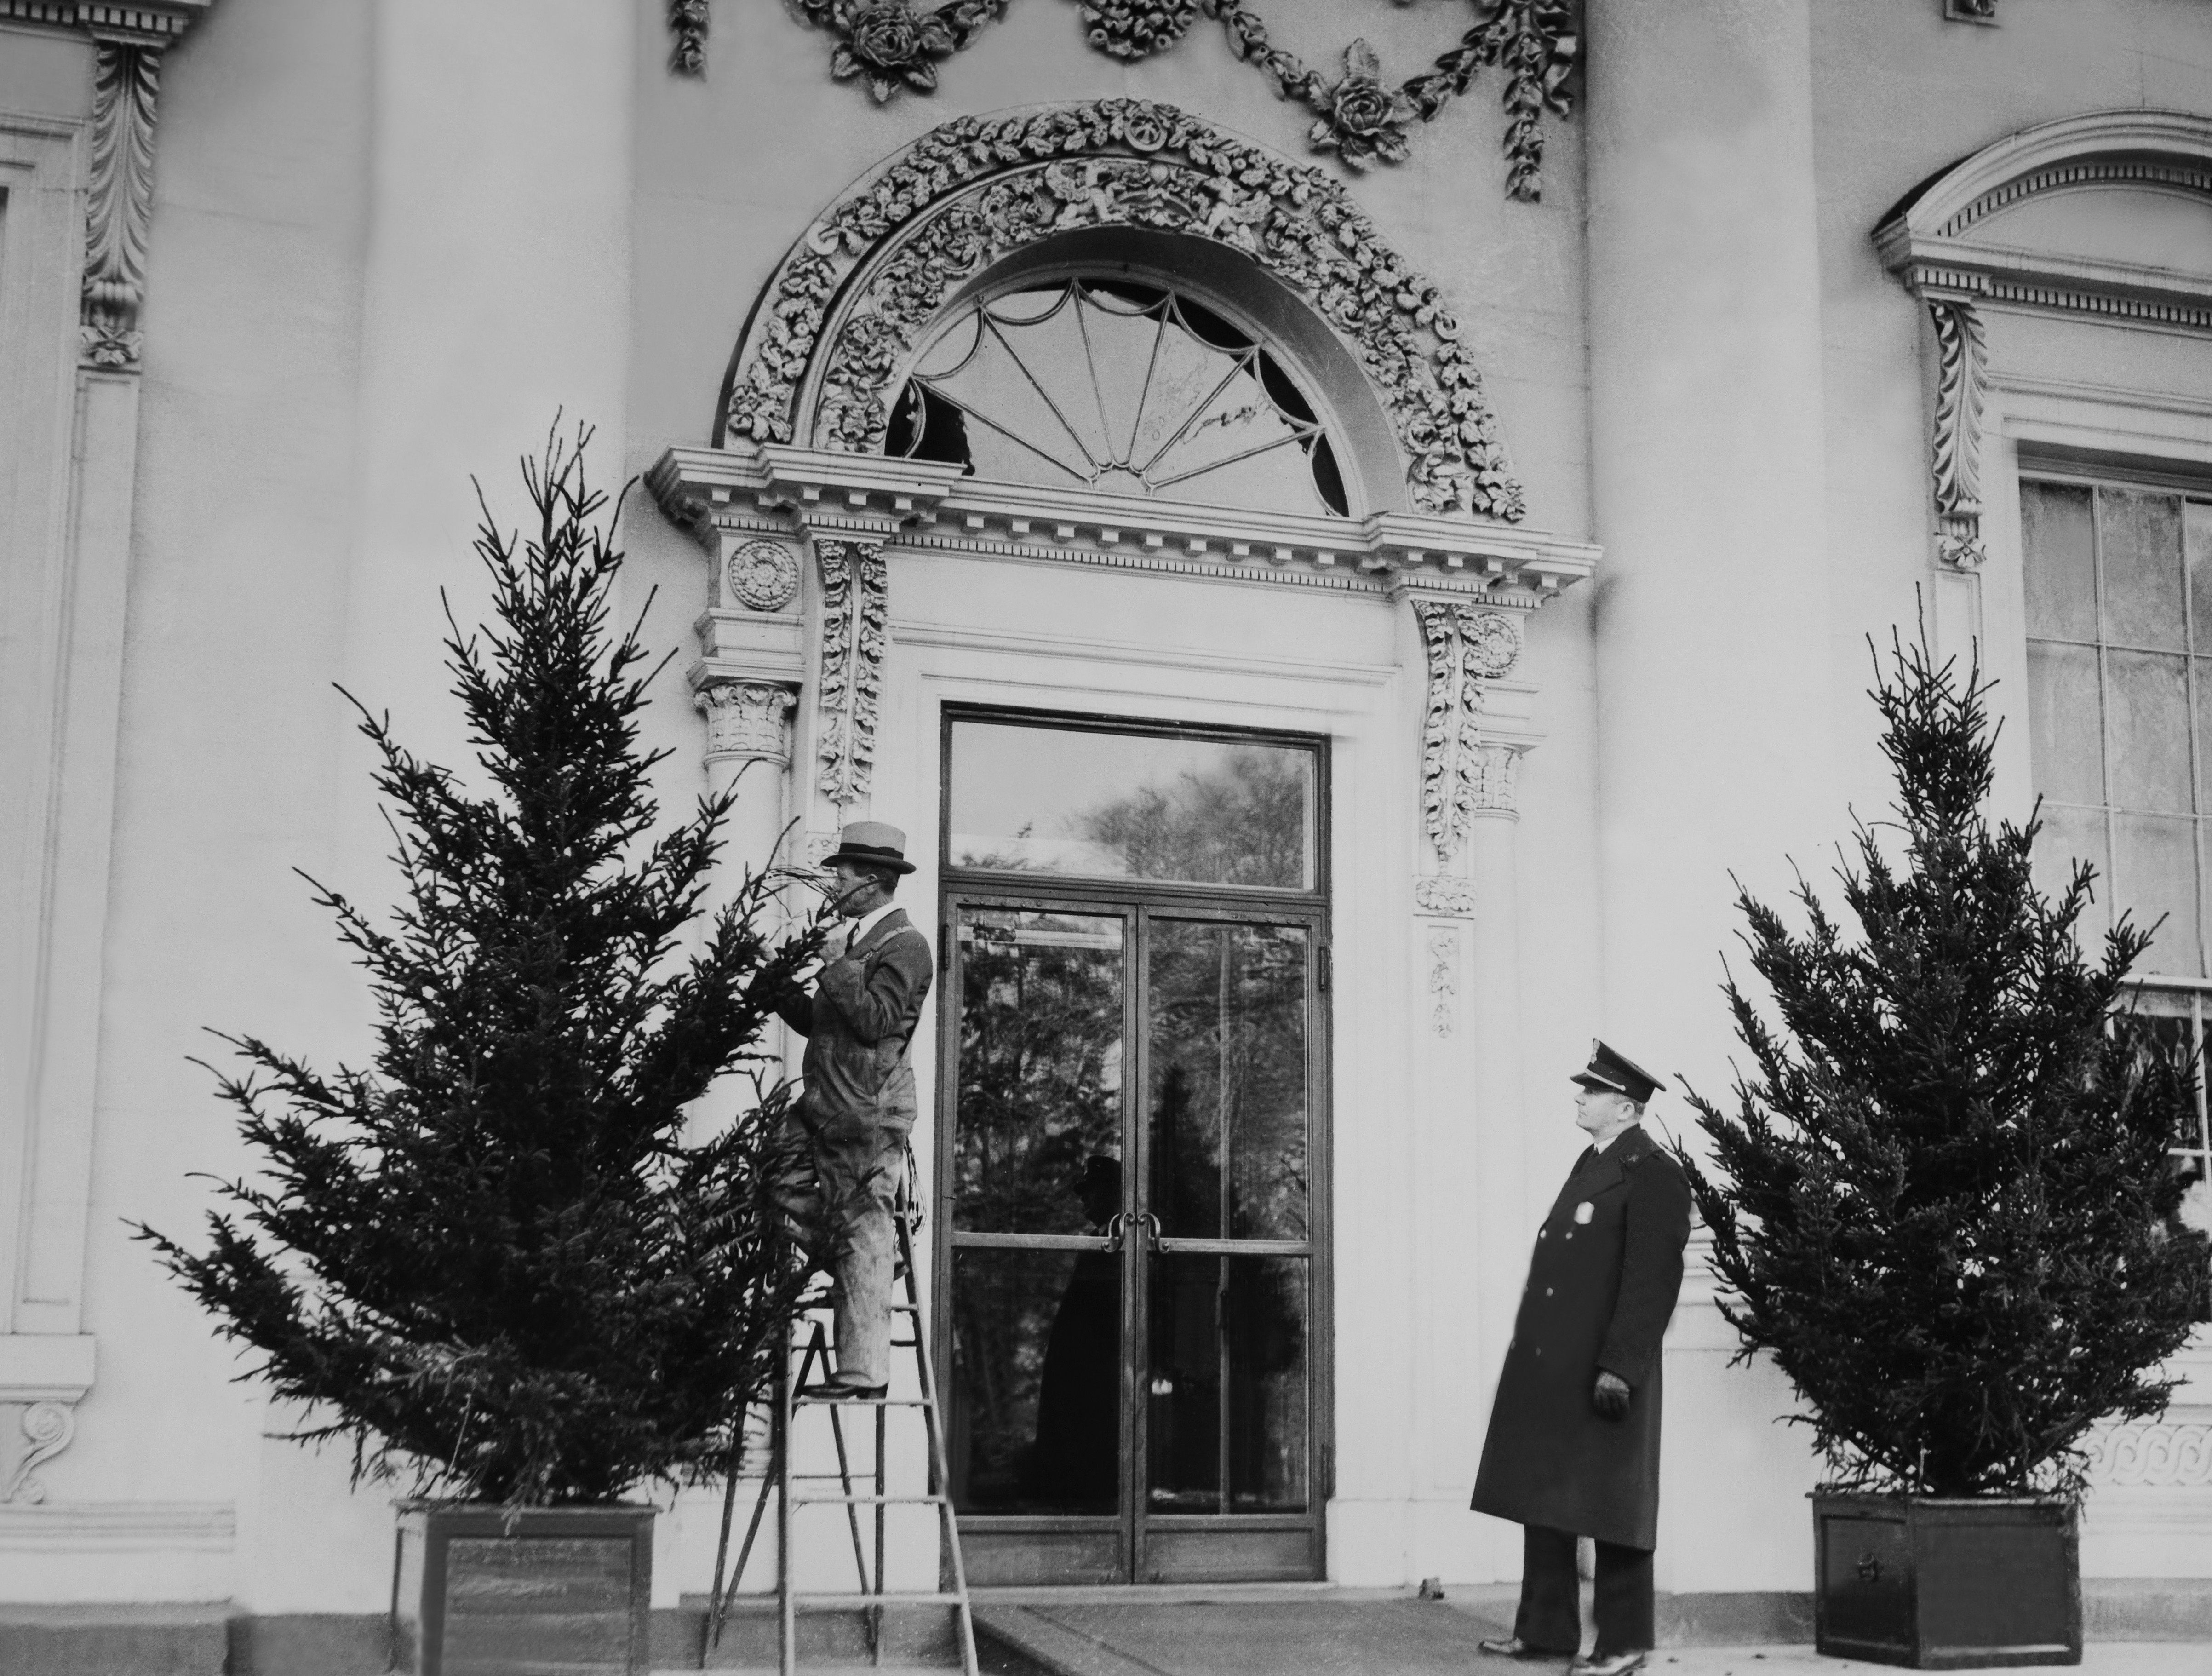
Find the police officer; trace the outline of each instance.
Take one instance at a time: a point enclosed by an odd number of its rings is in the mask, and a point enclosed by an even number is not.
[[[1577,1124],[1592,1138],[1538,1231],[1528,1278],[1498,1384],[1472,1507],[1524,1526],[1523,1577],[1513,1635],[1480,1643],[1484,1652],[1520,1659],[1577,1655],[1580,1643],[1576,1539],[1590,1536],[1595,1547],[1595,1648],[1589,1659],[1575,1658],[1571,1676],[1620,1676],[1643,1665],[1655,1640],[1653,1585],[1661,1437],[1661,1340],[1679,1294],[1692,1201],[1682,1169],[1639,1126],[1658,1080],[1606,1044],[1594,1041],[1589,1066],[1577,1075]]]
[[[891,899],[899,878],[915,869],[904,858],[905,833],[884,823],[859,822],[843,827],[839,847],[825,861],[834,911],[851,926],[823,967],[811,993],[793,990],[777,1006],[787,1024],[808,1037],[803,1064],[804,1088],[785,1137],[777,1196],[809,1258],[830,1270],[836,1281],[836,1370],[826,1383],[807,1388],[805,1395],[835,1399],[878,1399],[887,1392],[895,1246],[893,1216],[918,1103],[908,1048],[935,969],[928,943]]]

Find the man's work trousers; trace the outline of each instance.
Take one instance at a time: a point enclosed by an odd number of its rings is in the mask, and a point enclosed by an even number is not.
[[[776,1196],[812,1266],[829,1271],[835,1279],[836,1383],[883,1387],[889,1380],[890,1308],[896,1248],[892,1218],[903,1179],[908,1126],[838,1117],[819,1124],[795,1111],[787,1120],[776,1169]]]
[[[1547,1527],[1524,1526],[1524,1568],[1514,1634],[1532,1648],[1571,1655],[1579,1651],[1581,1637],[1575,1534]],[[1653,1648],[1655,1638],[1653,1552],[1597,1540],[1595,1549],[1595,1608],[1596,1637],[1593,1656],[1600,1658]]]

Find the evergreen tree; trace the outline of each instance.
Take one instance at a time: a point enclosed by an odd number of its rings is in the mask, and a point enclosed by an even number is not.
[[[2075,938],[2094,875],[2081,862],[2054,901],[2030,876],[2039,820],[1991,828],[1985,816],[1995,738],[1983,702],[1990,683],[1893,641],[1893,674],[1874,690],[1898,792],[1904,865],[1895,865],[1863,822],[1839,882],[1856,932],[1847,932],[1802,878],[1796,894],[1807,928],[1793,934],[1777,911],[1740,892],[1752,965],[1771,990],[1776,1026],[1731,979],[1724,993],[1756,1074],[1737,1076],[1734,1114],[1691,1094],[1720,1180],[1680,1149],[1727,1289],[1721,1309],[1744,1339],[1738,1360],[1766,1350],[1794,1384],[1837,1486],[1960,1495],[2080,1491],[2084,1432],[2101,1417],[2157,1413],[2171,1386],[2147,1375],[2188,1338],[2206,1270],[2203,1243],[2168,1230],[2184,1187],[2166,1154],[2185,1119],[2193,1120],[2195,1065],[2133,1024],[2124,979],[2151,939],[2123,915],[2093,964]]]
[[[256,1176],[221,1183],[204,1254],[138,1229],[283,1397],[313,1406],[301,1439],[352,1438],[356,1474],[410,1466],[420,1488],[520,1505],[610,1500],[647,1479],[680,1479],[732,1465],[742,1406],[769,1381],[800,1277],[779,1259],[764,1178],[788,1094],[758,1043],[775,996],[819,950],[816,928],[771,947],[775,877],[751,872],[685,958],[733,792],[703,801],[690,821],[660,831],[648,777],[666,752],[641,752],[636,727],[652,674],[635,626],[615,640],[608,609],[622,556],[594,522],[606,499],[586,483],[582,434],[523,466],[537,536],[501,536],[487,507],[474,547],[489,574],[496,626],[465,636],[448,613],[447,658],[485,782],[480,792],[406,750],[358,701],[395,835],[405,896],[387,927],[310,878],[370,980],[380,1018],[371,1068],[322,1072],[252,1036],[228,1037],[246,1068],[217,1081],[263,1164]],[[755,1097],[726,1131],[687,1145],[686,1107],[731,1071],[750,1075]]]

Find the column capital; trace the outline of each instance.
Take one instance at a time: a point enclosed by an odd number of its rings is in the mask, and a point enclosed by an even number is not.
[[[694,705],[708,720],[707,762],[768,760],[780,768],[788,767],[792,757],[791,719],[799,701],[797,683],[711,677],[694,690]]]

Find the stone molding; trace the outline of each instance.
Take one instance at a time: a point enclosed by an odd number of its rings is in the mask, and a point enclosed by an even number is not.
[[[100,1503],[54,1504],[0,1503],[0,1551],[37,1552],[58,1551],[183,1550],[227,1552],[235,1546],[235,1509],[228,1503]]]
[[[1593,574],[1601,554],[1597,546],[1516,526],[1410,513],[1379,513],[1359,519],[1235,511],[1171,501],[978,481],[952,465],[743,442],[723,449],[669,449],[647,475],[647,484],[669,518],[702,543],[827,532],[892,540],[902,549],[962,551],[981,556],[1119,568],[1381,595],[1414,581],[1429,592],[1531,610]]]
[[[993,118],[958,118],[922,137],[851,190],[803,233],[767,285],[736,353],[716,440],[793,443],[869,456],[881,450],[897,384],[926,328],[967,282],[1011,254],[1066,233],[1103,227],[1153,229],[1213,241],[1249,259],[1306,301],[1365,372],[1393,428],[1412,502],[1428,513],[1464,511],[1517,523],[1525,506],[1471,353],[1440,287],[1411,270],[1334,178],[1230,137],[1175,107],[1137,100],[1108,100]]]
[[[2212,116],[2133,109],[2069,118],[2027,129],[1986,148],[1918,190],[1877,227],[1873,236],[1881,259],[1925,306],[1932,328],[1934,390],[1930,441],[1933,542],[1939,563],[1970,572],[1983,562],[1980,489],[1983,409],[1989,375],[1983,308],[1993,305],[2181,329],[2212,331],[2212,275],[2028,247],[1987,237],[1981,225],[1991,216],[2045,196],[2104,187],[2179,193],[2212,203]]]

